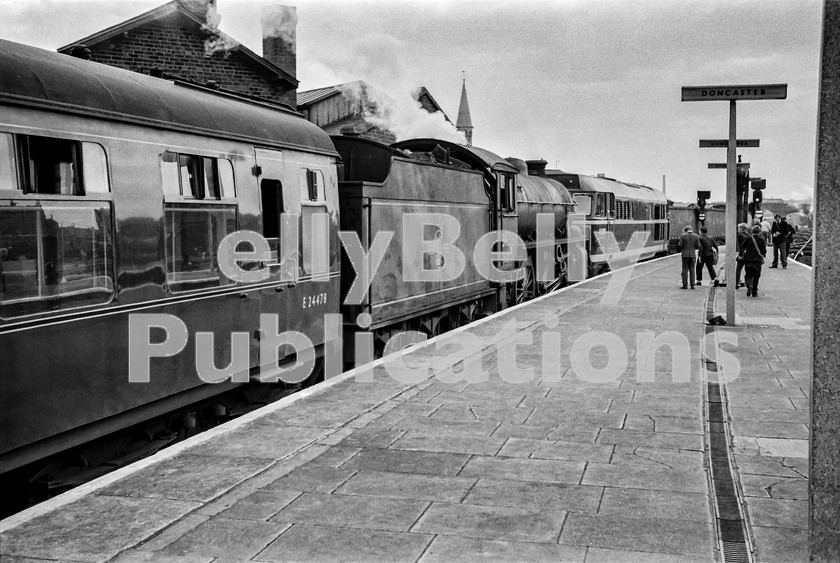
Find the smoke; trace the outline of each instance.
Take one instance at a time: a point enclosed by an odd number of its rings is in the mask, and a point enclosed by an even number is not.
[[[261,27],[263,35],[263,39],[274,38],[281,40],[291,53],[296,53],[296,39],[297,17],[295,8],[278,4],[273,4],[263,8],[261,14]]]
[[[420,88],[415,81],[405,78],[408,73],[401,55],[404,50],[403,42],[388,34],[369,35],[350,45],[331,62],[323,62],[324,70],[335,76],[351,76],[362,79],[341,85],[340,89],[346,98],[362,105],[364,118],[378,128],[392,132],[399,141],[413,138],[430,137],[465,144],[467,139],[441,112],[431,113],[425,110],[417,99]]]
[[[204,18],[205,23],[202,26],[202,30],[207,31],[215,37],[206,39],[204,45],[205,57],[209,57],[218,52],[223,52],[225,57],[229,56],[231,51],[239,48],[240,43],[224,33],[218,28],[222,18],[218,13],[216,7],[215,2],[206,2],[206,8]]]
[[[454,125],[446,120],[443,113],[439,112],[431,113],[422,108],[421,103],[414,98],[420,92],[418,88],[411,92],[406,92],[396,97],[392,97],[383,95],[370,97],[374,104],[372,109],[365,112],[365,118],[373,124],[382,129],[391,131],[396,137],[397,141],[414,138],[435,138],[462,144],[466,144],[466,139],[463,133],[457,130]]]

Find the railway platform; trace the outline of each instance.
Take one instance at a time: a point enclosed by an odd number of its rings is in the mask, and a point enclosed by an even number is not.
[[[332,379],[0,522],[0,555],[3,561],[159,561],[194,562],[334,560],[349,561],[732,561],[749,554],[757,561],[806,561],[811,299],[810,269],[794,263],[785,270],[765,270],[757,299],[738,289],[736,327],[713,327],[706,322],[726,305],[721,288],[680,289],[678,255],[616,271],[548,295]]]

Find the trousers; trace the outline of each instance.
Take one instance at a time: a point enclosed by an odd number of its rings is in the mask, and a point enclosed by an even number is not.
[[[778,266],[780,255],[781,257],[781,262],[783,266],[787,266],[787,260],[789,249],[789,244],[786,239],[781,241],[774,243],[773,248],[774,248],[773,255],[773,261],[772,266]]]
[[[690,278],[690,285],[693,289],[695,285],[695,277],[696,273],[695,269],[696,257],[682,257],[682,270],[681,275],[683,287],[687,287]]]
[[[702,281],[702,277],[703,267],[705,266],[707,269],[711,280],[715,280],[717,276],[714,267],[713,263],[714,257],[712,256],[698,258],[696,266],[696,278],[698,281]]]

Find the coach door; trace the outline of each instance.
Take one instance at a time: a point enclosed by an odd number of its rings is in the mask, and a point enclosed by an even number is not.
[[[277,315],[277,334],[288,330],[288,288],[295,285],[297,274],[297,265],[298,231],[290,220],[287,197],[288,189],[283,190],[290,177],[285,174],[284,157],[283,152],[256,148],[255,153],[262,220],[262,235],[268,243],[270,250],[270,258],[262,263],[262,267],[268,268],[269,276],[266,281],[271,285],[260,290],[262,304],[261,313]],[[284,352],[281,346],[279,357],[283,358]],[[295,249],[292,253],[285,249]]]

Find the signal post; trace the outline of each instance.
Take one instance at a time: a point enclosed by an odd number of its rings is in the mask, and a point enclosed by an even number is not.
[[[725,267],[727,274],[726,309],[726,321],[728,325],[735,325],[735,291],[734,274],[736,267],[737,188],[736,183],[736,100],[745,100],[786,99],[787,84],[762,84],[760,85],[696,86],[682,87],[682,101],[729,101],[729,135],[727,141],[727,178],[726,201],[726,256]]]

